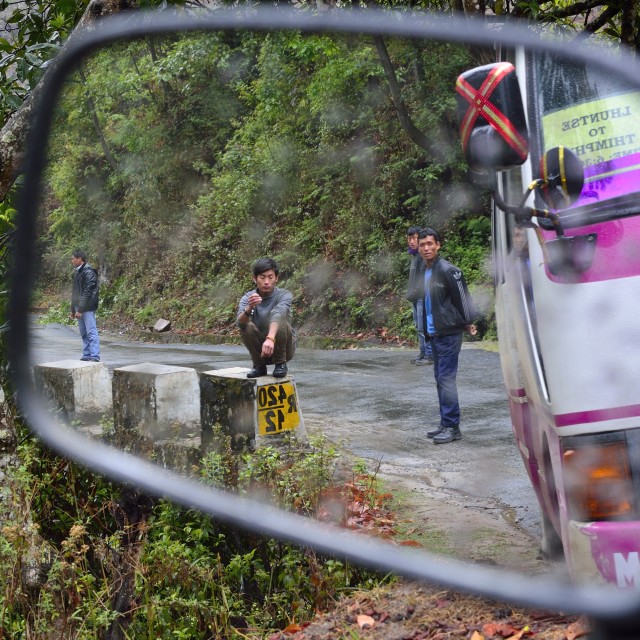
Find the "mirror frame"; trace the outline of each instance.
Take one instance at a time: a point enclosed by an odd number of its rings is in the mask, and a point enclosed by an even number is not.
[[[239,527],[299,545],[373,569],[521,605],[574,613],[586,612],[603,622],[640,617],[640,598],[638,592],[598,587],[563,584],[548,578],[525,577],[506,570],[485,567],[438,556],[422,551],[408,550],[348,532],[340,532],[300,516],[293,515],[248,499],[243,499],[161,469],[149,463],[110,448],[57,423],[47,412],[31,381],[28,321],[30,291],[34,278],[36,223],[46,162],[45,151],[53,119],[53,105],[58,98],[65,78],[74,71],[79,60],[108,44],[137,37],[204,30],[297,30],[307,33],[339,32],[451,41],[469,45],[493,46],[496,40],[507,46],[523,45],[567,57],[566,46],[559,41],[542,39],[527,26],[512,23],[498,31],[495,24],[462,17],[368,9],[364,11],[335,9],[318,15],[306,10],[261,6],[244,10],[218,9],[206,15],[190,16],[170,12],[128,14],[101,19],[95,28],[73,35],[42,78],[43,87],[32,123],[24,166],[25,179],[18,214],[8,315],[10,326],[8,342],[12,381],[20,407],[33,430],[50,448],[114,480],[134,485],[146,492],[201,511]],[[600,65],[600,69],[616,74],[640,89],[640,77],[634,59],[623,50],[615,59],[578,41],[571,45],[571,58]]]

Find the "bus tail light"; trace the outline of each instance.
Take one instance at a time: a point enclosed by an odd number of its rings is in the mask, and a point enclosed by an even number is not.
[[[563,459],[567,500],[570,518],[580,520],[598,520],[629,517],[634,510],[634,497],[633,484],[626,443],[623,439],[613,442],[581,442],[579,446],[572,446],[564,448]]]

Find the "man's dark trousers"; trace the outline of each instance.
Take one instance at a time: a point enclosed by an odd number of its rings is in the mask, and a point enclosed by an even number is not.
[[[296,344],[294,333],[290,324],[286,322],[282,322],[279,327],[275,339],[273,355],[269,358],[263,359],[261,353],[262,345],[265,340],[266,334],[262,333],[255,323],[249,321],[240,331],[241,340],[250,353],[254,367],[259,367],[269,364],[283,364],[289,362],[295,354]]]
[[[430,341],[433,350],[434,370],[440,409],[440,426],[444,429],[459,428],[460,416],[460,410],[456,380],[458,367],[458,361],[462,343],[462,332],[442,337],[430,336]]]

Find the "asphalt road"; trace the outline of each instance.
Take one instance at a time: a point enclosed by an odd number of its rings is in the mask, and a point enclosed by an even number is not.
[[[463,439],[446,445],[435,445],[426,438],[426,432],[438,424],[438,406],[432,367],[411,365],[409,361],[415,351],[401,348],[370,348],[324,351],[300,348],[290,366],[290,374],[296,381],[300,408],[308,432],[322,430],[334,441],[342,443],[355,455],[374,462],[382,474],[411,482],[415,489],[454,504],[503,515],[537,539],[540,535],[538,508],[512,435],[506,398],[502,383],[498,354],[466,343],[460,357],[458,383],[461,403]],[[150,362],[192,367],[199,371],[251,365],[243,347],[231,345],[188,345],[129,342],[112,335],[102,334],[102,361],[111,369],[143,362]],[[76,327],[56,324],[33,324],[33,361],[40,363],[79,357],[81,344]]]

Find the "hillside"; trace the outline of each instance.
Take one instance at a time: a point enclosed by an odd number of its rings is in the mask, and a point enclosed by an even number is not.
[[[469,183],[457,136],[454,84],[458,74],[475,63],[466,48],[446,43],[416,43],[390,38],[383,41],[401,86],[404,106],[428,141],[427,147],[417,145],[403,128],[373,40],[364,36],[304,35],[293,33],[208,33],[148,39],[115,45],[86,61],[69,83],[57,112],[44,214],[42,220],[40,302],[67,304],[70,250],[81,247],[101,273],[103,313],[113,313],[118,320],[143,328],[163,316],[183,330],[226,332],[232,325],[239,296],[251,286],[250,263],[267,254],[279,261],[282,282],[294,293],[296,320],[304,334],[385,332],[405,338],[412,337],[411,309],[404,299],[408,266],[405,236],[409,225],[432,225],[444,235],[443,253],[462,268],[489,316],[480,332],[490,329],[489,269],[486,264],[489,241],[488,198]]]

